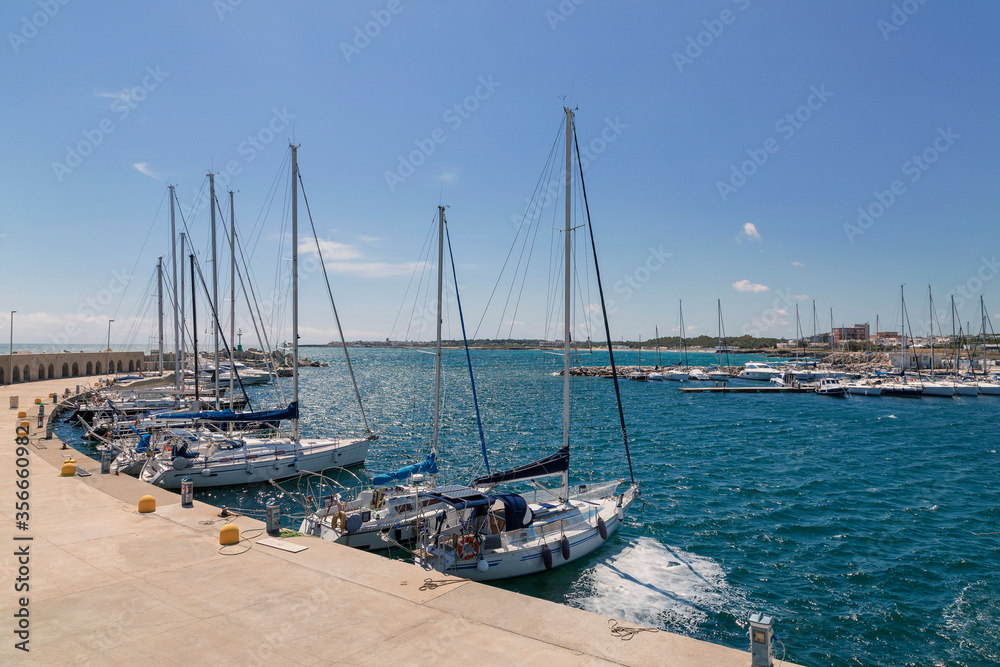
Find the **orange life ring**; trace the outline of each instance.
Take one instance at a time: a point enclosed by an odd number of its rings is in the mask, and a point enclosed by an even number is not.
[[[473,535],[465,535],[459,538],[457,548],[457,553],[460,559],[465,560],[473,559],[479,555],[480,547],[479,540]]]

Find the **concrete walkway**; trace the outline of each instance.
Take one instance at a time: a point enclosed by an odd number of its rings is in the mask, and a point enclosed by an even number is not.
[[[47,394],[65,389],[65,379],[0,387],[0,572],[5,583],[0,601],[0,664],[200,665],[315,664],[435,665],[664,665],[749,666],[750,654],[663,632],[644,632],[625,642],[611,635],[606,617],[463,580],[455,580],[430,590],[421,590],[428,573],[415,566],[303,536],[282,540],[309,547],[295,554],[257,544],[257,538],[223,550],[245,552],[229,556],[220,554],[218,508],[202,504],[182,509],[177,495],[123,476],[101,475],[99,463],[70,450],[62,451],[58,440],[38,440],[36,396],[44,400],[46,417],[53,407]],[[15,513],[16,447],[14,437],[17,410],[8,409],[10,395],[16,395],[31,424],[28,530],[17,530]],[[29,654],[16,649],[20,597],[28,598]],[[11,584],[20,576],[16,548],[29,548],[30,591],[18,593]],[[63,456],[72,454],[91,477],[58,477]],[[138,514],[136,501],[147,493],[157,498],[156,513]],[[263,528],[260,522],[238,517],[240,532]]]

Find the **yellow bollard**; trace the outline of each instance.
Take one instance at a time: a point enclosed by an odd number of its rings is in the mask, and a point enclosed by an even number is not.
[[[220,544],[224,546],[236,544],[240,542],[240,532],[238,527],[233,522],[222,527],[219,538]]]
[[[18,426],[18,430],[22,429],[27,432],[30,430],[30,425],[29,421],[25,420],[22,420]]]
[[[74,459],[66,459],[63,464],[61,468],[60,476],[66,477],[71,476],[75,476],[77,475],[75,462],[76,463]]]
[[[138,502],[138,513],[148,513],[155,512],[156,506],[156,502],[154,497],[150,495],[144,495]]]
[[[42,399],[40,398],[36,398],[33,402],[37,405],[42,403]]]
[[[25,419],[27,416],[27,412],[22,410],[18,412],[18,419]]]

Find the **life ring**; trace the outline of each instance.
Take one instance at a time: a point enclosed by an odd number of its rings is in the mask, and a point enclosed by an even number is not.
[[[479,540],[473,535],[464,535],[459,538],[457,546],[457,553],[460,559],[465,560],[469,560],[475,558],[479,555],[480,547]]]

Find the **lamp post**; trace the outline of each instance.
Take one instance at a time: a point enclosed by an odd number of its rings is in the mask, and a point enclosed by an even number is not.
[[[108,346],[106,356],[106,369],[109,375],[111,374],[110,369],[110,345],[111,325],[115,320],[109,318],[108,329]]]
[[[16,312],[12,310],[10,317],[10,345],[9,352],[8,369],[8,373],[7,384],[13,384],[12,373],[12,359],[13,331],[13,317]]]

